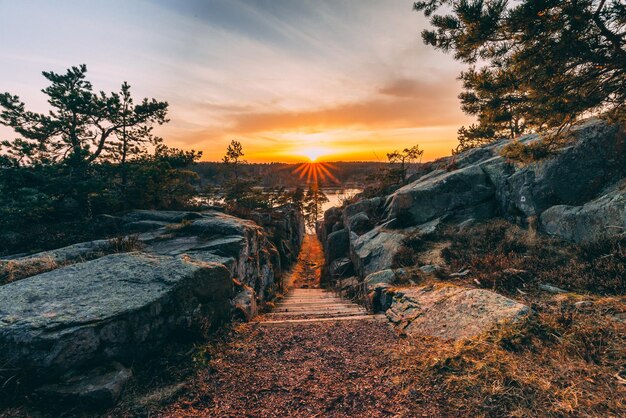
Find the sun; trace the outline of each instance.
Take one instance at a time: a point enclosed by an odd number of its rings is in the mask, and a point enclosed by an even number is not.
[[[308,148],[304,150],[303,149],[302,154],[305,156],[311,161],[309,162],[315,162],[319,159],[318,158],[326,154],[326,153],[323,149],[319,148]]]

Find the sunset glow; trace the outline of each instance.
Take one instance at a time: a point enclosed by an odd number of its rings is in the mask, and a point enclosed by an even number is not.
[[[138,97],[153,97],[170,103],[169,123],[154,130],[169,146],[203,151],[204,161],[219,161],[227,144],[235,138],[243,144],[248,162],[345,161],[383,161],[387,152],[418,144],[425,150],[424,161],[448,154],[456,145],[456,129],[473,121],[462,113],[457,96],[461,89],[457,76],[462,67],[451,55],[442,54],[421,42],[420,32],[429,25],[424,17],[412,11],[413,0],[383,2],[371,0],[298,2],[277,0],[270,3],[244,0],[189,1],[154,0],[91,2],[87,8],[77,0],[58,2],[35,0],[27,2],[3,2],[0,17],[0,36],[5,41],[0,56],[0,77],[4,85],[16,86],[22,99],[37,111],[47,111],[47,105],[39,90],[45,87],[41,70],[64,71],[69,65],[87,64],[96,90],[117,91],[122,80],[127,80]],[[10,138],[12,134],[0,126],[0,139]],[[51,14],[60,17],[54,21],[46,18]]]
[[[320,148],[308,148],[303,151],[303,155],[307,157],[311,162],[315,162],[319,159],[318,158],[329,153],[326,151]]]

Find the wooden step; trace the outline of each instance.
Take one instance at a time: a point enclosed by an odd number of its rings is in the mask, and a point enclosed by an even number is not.
[[[360,310],[356,310],[354,311],[345,311],[339,312],[335,311],[321,312],[285,312],[273,313],[265,314],[264,317],[270,319],[282,318],[286,319],[296,317],[330,317],[328,316],[335,317],[345,316],[364,315],[368,313]]]
[[[313,307],[305,306],[278,306],[271,311],[274,312],[323,312],[336,311],[336,312],[348,310],[352,310],[356,309],[361,311],[364,309],[355,308],[354,306],[346,305],[342,305],[338,306],[317,306]]]
[[[376,315],[369,315],[347,316],[339,317],[317,318],[295,319],[268,320],[264,320],[255,322],[251,322],[248,324],[256,324],[260,325],[269,326],[295,324],[300,324],[305,325],[311,323],[335,321],[364,320],[387,322],[385,315],[378,314]]]
[[[335,303],[333,304],[293,304],[277,305],[273,310],[286,309],[305,309],[309,310],[322,309],[328,309],[347,308],[355,306],[351,304],[339,303]]]

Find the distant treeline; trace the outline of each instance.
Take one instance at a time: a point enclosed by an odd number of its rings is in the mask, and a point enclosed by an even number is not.
[[[274,163],[250,163],[240,165],[241,174],[255,179],[258,186],[273,188],[278,187],[293,188],[307,185],[307,176],[301,176],[298,172],[302,164]],[[381,170],[387,164],[380,162],[331,162],[327,163],[320,163],[331,175],[320,179],[321,187],[356,187],[361,188],[368,184],[367,177]],[[229,173],[222,162],[201,162],[194,165],[191,169],[199,175],[201,187],[212,186],[222,186],[229,180]]]

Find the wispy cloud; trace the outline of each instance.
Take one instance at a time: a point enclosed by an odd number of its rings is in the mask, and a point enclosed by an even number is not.
[[[207,159],[218,159],[229,140],[236,136],[243,142],[250,160],[288,159],[313,141],[322,141],[337,157],[349,159],[374,158],[373,153],[421,142],[431,147],[430,156],[447,152],[454,145],[456,128],[469,120],[459,111],[457,74],[460,68],[451,58],[423,45],[418,35],[426,24],[420,15],[411,11],[412,1],[383,2],[372,0],[332,1],[254,0],[177,1],[173,0],[89,2],[74,0],[55,2],[36,0],[25,2],[0,2],[0,36],[3,40],[0,62],[2,88],[19,94],[38,110],[46,107],[39,90],[44,86],[39,71],[87,63],[96,88],[115,90],[124,79],[130,82],[137,95],[169,100],[171,123],[158,131],[173,146],[202,149]]]

